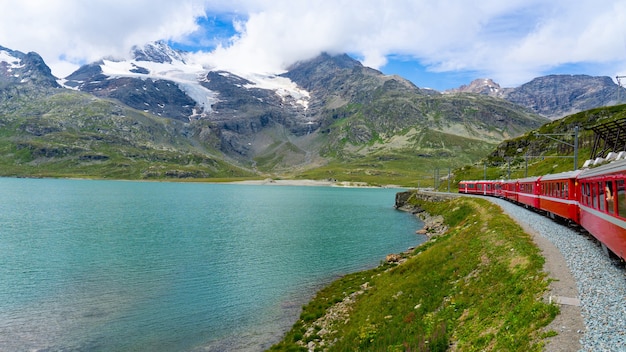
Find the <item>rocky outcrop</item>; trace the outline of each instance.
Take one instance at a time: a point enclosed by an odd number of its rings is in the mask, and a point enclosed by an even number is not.
[[[333,325],[336,323],[346,323],[350,319],[350,314],[357,299],[361,295],[371,288],[368,281],[360,286],[360,290],[354,292],[348,295],[341,301],[328,308],[325,314],[312,324],[308,325],[303,339],[297,342],[303,347],[306,347],[308,351],[324,350],[331,346],[333,342],[326,339],[327,335],[334,333]],[[306,344],[302,341],[311,340]],[[316,334],[318,338],[313,339]]]
[[[418,213],[424,211],[418,205],[411,201],[413,199],[418,199],[424,201],[430,202],[434,202],[445,201],[460,196],[457,194],[452,193],[430,192],[426,191],[412,190],[413,191],[398,192],[396,195],[394,208],[405,211],[409,211],[413,213]]]
[[[444,222],[444,219],[442,215],[433,216],[426,212],[421,212],[416,215],[424,222],[424,227],[415,233],[420,234],[426,235],[429,239],[440,235],[445,233],[448,229]]]
[[[427,236],[430,238],[440,235],[446,232],[449,228],[445,225],[443,216],[439,215],[433,216],[424,211],[420,206],[411,201],[414,199],[430,202],[436,202],[445,201],[459,196],[458,194],[434,192],[414,191],[408,191],[404,192],[400,192],[396,194],[395,205],[396,209],[410,212],[416,215],[424,224],[423,228],[415,232]]]

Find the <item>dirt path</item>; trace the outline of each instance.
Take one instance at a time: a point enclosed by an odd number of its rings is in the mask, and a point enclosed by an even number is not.
[[[579,341],[585,329],[579,301],[577,297],[579,296],[578,290],[574,279],[560,251],[548,240],[534,231],[528,224],[518,221],[514,215],[503,210],[527,232],[531,235],[534,241],[540,249],[545,259],[545,264],[544,269],[553,280],[550,284],[549,289],[545,296],[545,300],[555,302],[560,305],[561,312],[550,325],[546,327],[546,331],[553,330],[559,333],[558,335],[549,339],[545,347],[545,351],[552,352],[560,352],[579,351],[581,346]]]

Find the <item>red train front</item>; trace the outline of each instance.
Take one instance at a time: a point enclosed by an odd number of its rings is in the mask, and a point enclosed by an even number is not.
[[[578,178],[580,190],[579,203],[580,218],[579,223],[584,228],[605,246],[622,259],[626,259],[626,193],[625,189],[626,171],[626,160],[621,160],[596,168],[582,171]]]

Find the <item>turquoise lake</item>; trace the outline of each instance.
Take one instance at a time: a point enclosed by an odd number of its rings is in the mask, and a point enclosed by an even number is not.
[[[414,232],[422,226],[415,216],[393,209],[396,189],[215,184],[0,178],[0,351],[263,351],[279,340],[297,319],[301,308],[319,289],[340,275],[377,266],[387,254],[400,252],[425,240]]]

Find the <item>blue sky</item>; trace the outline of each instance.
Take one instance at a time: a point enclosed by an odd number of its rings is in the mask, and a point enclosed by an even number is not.
[[[546,74],[586,74],[596,76],[626,75],[626,0],[483,0],[476,2],[460,0],[160,0],[2,0],[0,16],[0,45],[25,52],[35,51],[42,55],[57,77],[64,77],[83,64],[108,56],[126,57],[132,46],[163,39],[175,47],[193,52],[190,60],[209,69],[227,69],[237,72],[280,73],[290,64],[311,58],[323,52],[348,54],[370,67],[407,78],[420,87],[443,90],[457,87],[478,78],[490,78],[504,87],[514,87]]]

